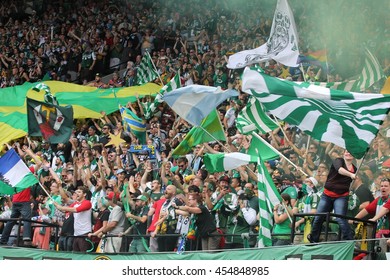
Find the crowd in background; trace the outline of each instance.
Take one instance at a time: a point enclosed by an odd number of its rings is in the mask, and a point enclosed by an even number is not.
[[[170,5],[175,1],[122,1],[92,1],[72,3],[65,1],[44,5],[38,14],[33,6],[24,17],[17,16],[21,12],[15,4],[5,9],[5,4],[1,4],[0,47],[1,87],[7,87],[45,79],[68,81],[102,88],[136,86],[137,67],[145,53],[149,52],[164,84],[180,70],[182,86],[197,84],[234,88],[240,92],[238,98],[227,101],[217,108],[227,137],[227,142],[212,141],[195,146],[192,152],[182,157],[172,157],[172,153],[192,126],[176,115],[164,102],[147,122],[147,145],[155,147],[142,152],[133,148],[140,143],[133,133],[124,132],[120,112],[107,115],[103,112],[100,119],[77,120],[70,142],[56,145],[38,139],[26,137],[10,144],[38,177],[41,184],[28,189],[29,195],[16,202],[31,206],[32,213],[18,213],[60,226],[60,239],[58,245],[52,245],[54,231],[44,227],[33,227],[33,232],[23,231],[23,238],[28,244],[39,248],[72,251],[129,252],[231,249],[256,246],[259,227],[259,209],[256,169],[254,163],[228,172],[208,173],[203,162],[203,153],[222,153],[228,151],[246,152],[251,144],[251,136],[239,134],[235,126],[235,118],[248,100],[248,94],[240,91],[240,71],[230,71],[225,67],[229,54],[259,46],[266,42],[271,27],[274,7],[258,8],[258,2],[244,3],[241,12],[233,13],[224,1],[192,1],[184,6]],[[273,245],[290,245],[291,213],[315,213],[332,161],[343,156],[343,150],[335,145],[311,139],[298,128],[282,122],[279,128],[263,137],[283,155],[280,159],[267,161],[265,165],[282,196],[285,207],[280,204],[274,210]],[[390,189],[385,191],[382,182],[390,177],[389,123],[387,119],[367,154],[351,189],[349,215],[354,217],[376,198],[390,194]],[[270,75],[299,80],[326,81],[329,77],[317,68],[309,68],[304,74],[299,68],[287,70],[281,65],[271,61],[261,65]],[[9,197],[3,197],[3,218],[9,217],[15,204]],[[105,146],[110,140],[110,134],[119,135],[125,142],[119,145]],[[303,233],[308,217],[298,220],[295,231]],[[8,239],[12,226],[8,226],[7,234],[2,236],[0,243],[11,245],[14,239]],[[127,106],[140,115],[142,99]],[[103,75],[113,73],[112,79],[107,83],[101,81]],[[299,28],[301,21],[306,24],[304,13],[296,18]],[[310,49],[308,42],[302,39],[302,49]],[[332,76],[336,80],[342,80],[336,71]]]
[[[127,69],[118,83],[105,84],[104,86],[132,86],[136,68],[145,52],[149,51],[163,79],[164,84],[179,68],[187,84],[194,83],[226,87],[228,81],[234,80],[234,73],[226,69],[226,56],[239,51],[257,47],[265,43],[270,33],[275,4],[264,1],[253,1],[249,3],[239,3],[235,1],[209,1],[205,3],[195,0],[189,1],[185,6],[172,1],[88,1],[73,3],[66,1],[34,1],[30,7],[23,1],[6,1],[0,4],[0,59],[1,87],[20,85],[27,81],[34,82],[43,79],[58,80],[86,84],[94,80],[96,74],[105,75],[121,69]],[[373,27],[374,21],[366,23],[362,35],[366,41],[362,43],[355,36],[356,32],[348,32],[333,42],[337,51],[329,52],[329,72],[325,69],[316,78],[319,68],[313,69],[315,75],[309,75],[309,71],[304,70],[310,78],[322,81],[333,79],[337,81],[349,78],[360,73],[363,56],[361,51],[366,43],[378,58],[387,75],[389,70],[388,48],[389,32],[385,29],[380,17],[372,16],[372,10],[364,9],[361,17],[377,18],[377,28]],[[324,49],[324,44],[331,48],[330,44],[323,41],[326,37],[317,17],[318,10],[308,10],[307,6],[293,1],[294,15],[300,35],[299,42],[300,53],[304,54]],[[280,64],[265,65],[267,73],[285,78],[290,75],[293,80],[305,79],[300,68],[291,69],[287,75]],[[333,69],[330,65],[337,64],[337,60],[353,66],[348,76],[341,71],[341,67]],[[357,13],[350,12],[343,16],[343,20],[349,19],[352,25],[358,26],[352,16]],[[348,9],[361,9],[362,2]],[[348,44],[354,44],[356,48],[350,48]]]

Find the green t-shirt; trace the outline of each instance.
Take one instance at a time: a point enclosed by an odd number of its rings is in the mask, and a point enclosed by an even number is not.
[[[273,233],[274,235],[283,234],[279,236],[274,236],[277,237],[279,239],[290,239],[291,229],[290,227],[291,223],[290,219],[288,217],[286,220],[279,224],[276,224],[276,222],[273,229]],[[285,211],[286,210],[283,210],[279,212],[278,211],[278,215],[282,215]]]

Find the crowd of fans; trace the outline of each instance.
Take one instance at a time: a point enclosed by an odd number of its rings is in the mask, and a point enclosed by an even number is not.
[[[142,147],[134,134],[124,131],[119,112],[107,116],[103,111],[100,119],[77,120],[70,142],[55,145],[34,138],[26,137],[10,144],[39,178],[40,184],[28,189],[28,198],[16,201],[4,196],[2,218],[15,217],[15,202],[32,206],[32,214],[20,211],[27,218],[34,218],[60,226],[59,243],[52,246],[54,231],[49,227],[33,226],[33,232],[23,231],[23,238],[27,244],[39,248],[71,251],[130,252],[163,251],[254,247],[257,243],[257,235],[259,228],[259,209],[256,169],[254,163],[228,172],[208,173],[203,162],[203,153],[220,153],[228,151],[246,152],[251,144],[251,136],[239,134],[235,126],[235,118],[250,97],[240,90],[240,71],[229,71],[226,67],[228,54],[262,45],[266,40],[271,28],[274,6],[259,10],[257,2],[245,3],[237,13],[230,11],[225,1],[193,1],[184,6],[172,4],[176,1],[117,1],[58,2],[28,9],[23,17],[17,17],[21,12],[16,5],[1,6],[0,47],[1,87],[7,87],[47,79],[74,82],[102,88],[113,87],[127,87],[136,85],[137,67],[145,53],[149,52],[157,69],[164,85],[180,70],[182,86],[197,84],[234,88],[240,92],[239,97],[224,103],[217,108],[227,137],[227,142],[214,141],[195,146],[190,154],[182,157],[172,157],[172,153],[192,126],[179,117],[163,102],[153,116],[147,120],[147,143]],[[309,137],[299,129],[286,123],[281,123],[279,128],[263,137],[281,153],[279,160],[266,161],[266,166],[282,196],[285,207],[278,205],[274,210],[273,245],[290,245],[291,213],[314,213],[333,158],[342,157],[343,150],[330,143],[319,142]],[[390,177],[388,120],[386,120],[363,162],[351,191],[350,216],[354,216],[375,198],[382,195],[381,180]],[[268,74],[296,80],[310,79],[325,81],[328,77],[316,69],[307,69],[307,77],[299,68],[287,70],[281,65],[272,61],[261,65]],[[11,245],[14,240],[9,238],[13,224],[4,228],[0,243]],[[142,117],[142,99],[127,106]],[[120,135],[124,142],[119,145],[106,145],[110,140],[111,135]],[[298,219],[295,232],[303,232],[309,218]],[[114,73],[108,84],[101,81],[102,75]]]

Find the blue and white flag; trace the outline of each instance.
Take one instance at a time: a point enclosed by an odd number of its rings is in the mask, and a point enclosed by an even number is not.
[[[39,182],[38,180],[17,154],[14,149],[10,149],[9,151],[0,158],[0,194],[6,194],[11,195],[20,192],[25,189]]]
[[[191,85],[186,87],[181,88],[165,93],[162,99],[181,117],[193,125],[199,126],[202,120],[214,109],[225,100],[231,97],[235,97],[239,95],[237,91],[232,89],[224,91],[219,87],[215,87],[198,85]]]

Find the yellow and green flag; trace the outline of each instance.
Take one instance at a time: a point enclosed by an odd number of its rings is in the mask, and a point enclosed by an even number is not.
[[[181,143],[177,146],[173,152],[173,156],[185,155],[190,152],[194,146],[204,143],[218,140],[222,141],[226,141],[225,134],[220,120],[218,115],[217,110],[213,110],[206,118],[204,118],[200,125],[192,128],[185,137]]]
[[[124,104],[136,101],[136,96],[154,95],[161,89],[160,85],[150,83],[140,86],[121,88],[103,89],[56,81],[45,81],[45,84],[51,89],[51,93],[55,96],[58,102],[61,106],[65,106],[69,105],[73,107],[75,119],[86,118],[100,118],[103,110],[107,115],[118,110],[118,102]],[[45,93],[44,89],[39,92],[32,89],[39,83],[25,83],[24,85],[0,89],[0,147],[4,144],[12,140],[25,136],[28,130],[27,118],[26,97],[43,102]]]

